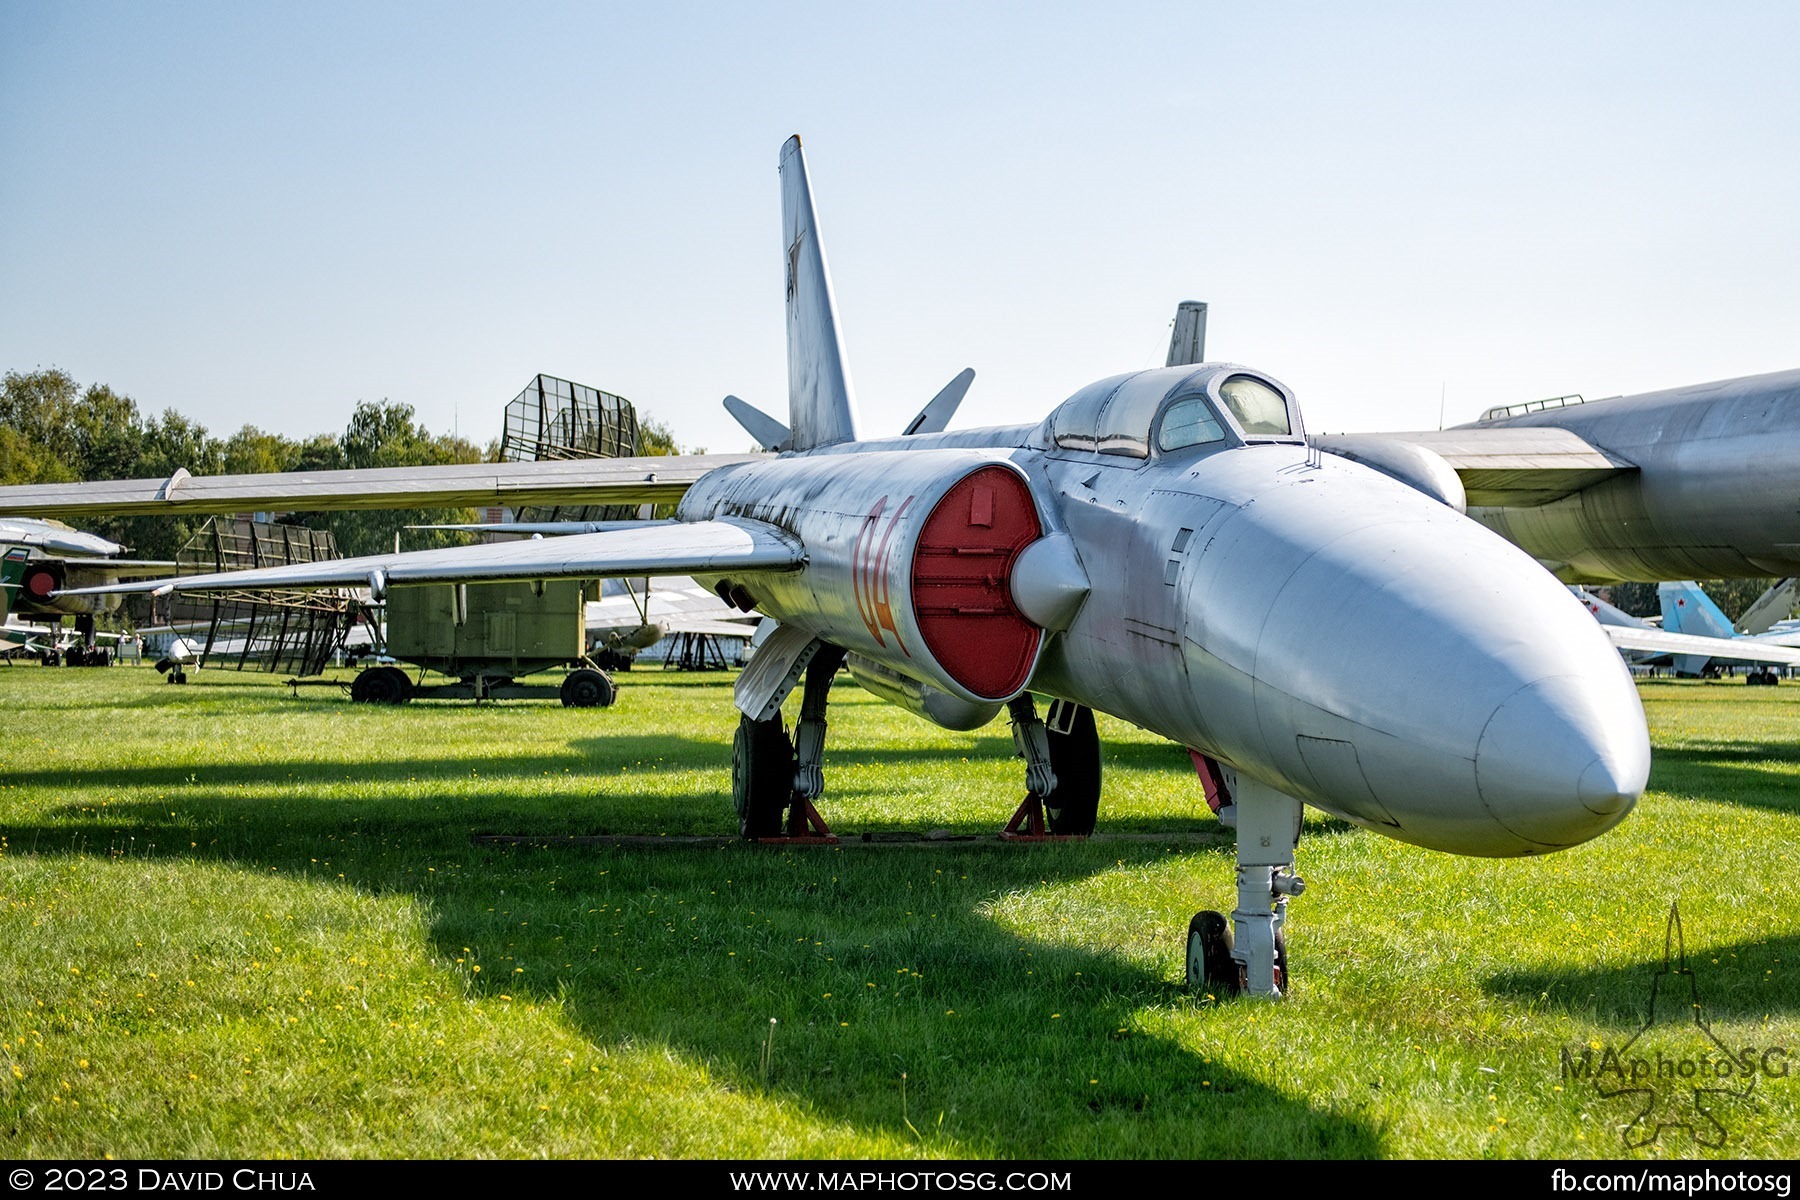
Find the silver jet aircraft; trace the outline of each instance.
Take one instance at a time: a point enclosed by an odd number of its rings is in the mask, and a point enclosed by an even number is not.
[[[265,508],[298,494],[308,509],[406,492],[462,505],[555,486],[598,503],[659,498],[684,484],[675,524],[178,579],[162,587],[451,586],[483,580],[687,574],[779,623],[738,681],[733,790],[745,835],[770,835],[822,793],[827,691],[841,661],[885,697],[952,728],[972,728],[1008,710],[1032,792],[1058,832],[1090,831],[1101,789],[1094,709],[1115,715],[1191,749],[1208,800],[1237,826],[1237,898],[1232,914],[1197,913],[1188,930],[1190,983],[1272,997],[1286,989],[1285,910],[1304,885],[1292,869],[1304,803],[1386,836],[1450,853],[1489,856],[1533,855],[1583,843],[1622,821],[1645,786],[1650,756],[1643,711],[1623,663],[1583,608],[1530,558],[1463,515],[1380,473],[1310,448],[1294,394],[1267,373],[1222,362],[1133,371],[1083,386],[1037,424],[945,432],[941,408],[902,436],[863,440],[800,143],[795,137],[780,150],[790,395],[789,422],[767,422],[783,453],[722,462],[634,459],[272,477],[155,480],[0,490],[0,504],[49,511],[167,511],[202,504]],[[804,696],[792,738],[780,706],[797,686]],[[1053,697],[1049,723],[1039,720],[1032,693]]]

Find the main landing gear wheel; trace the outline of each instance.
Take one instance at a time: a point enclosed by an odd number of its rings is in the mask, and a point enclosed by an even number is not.
[[[610,678],[600,671],[586,668],[582,668],[571,672],[564,680],[560,689],[561,704],[566,707],[602,707],[611,705],[616,697],[616,689]]]
[[[364,671],[352,682],[351,699],[357,702],[398,705],[410,699],[411,683],[404,672],[393,666],[378,666]]]
[[[740,835],[750,840],[779,836],[783,828],[783,814],[793,795],[796,754],[778,713],[767,721],[755,721],[747,716],[742,717],[734,739],[732,766],[733,801],[740,818]]]
[[[1090,836],[1095,830],[1101,786],[1101,755],[1093,711],[1085,706],[1072,706],[1073,713],[1063,730],[1058,730],[1054,711],[1048,727],[1049,754],[1057,785],[1043,800],[1049,832],[1054,835]]]

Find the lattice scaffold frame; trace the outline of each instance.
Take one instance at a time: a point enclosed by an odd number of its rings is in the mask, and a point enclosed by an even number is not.
[[[541,373],[506,406],[500,460],[517,462],[634,456],[638,451],[638,429],[634,406],[624,397]],[[629,519],[637,515],[636,505],[561,505],[522,507],[514,514],[517,521],[581,521]]]
[[[198,650],[201,666],[288,673],[306,676],[321,674],[352,624],[359,603],[349,591],[247,590],[172,596],[167,621]],[[340,558],[332,533],[298,526],[233,517],[215,517],[177,552],[178,574],[204,574]]]

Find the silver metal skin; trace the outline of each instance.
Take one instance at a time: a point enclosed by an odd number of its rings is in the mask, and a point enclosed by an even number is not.
[[[1507,415],[1434,433],[1337,435],[1319,441],[1335,453],[1339,442],[1366,448],[1380,442],[1415,445],[1448,458],[1468,488],[1468,515],[1505,536],[1570,583],[1800,575],[1800,502],[1795,501],[1794,464],[1800,460],[1800,371],[1793,370]],[[1531,437],[1564,439],[1533,443]]]
[[[1636,470],[1601,481],[1565,499],[1532,508],[1470,508],[1470,515],[1555,567],[1568,583],[1791,575],[1800,573],[1800,507],[1793,490],[1793,464],[1800,459],[1800,371],[1788,371],[1576,405],[1487,423],[1485,427],[1551,426],[1572,431],[1593,445],[1636,466]]]
[[[743,611],[753,607],[777,621],[735,686],[744,758],[781,763],[780,703],[805,675],[806,694],[793,792],[808,799],[821,789],[827,671],[846,653],[878,690],[930,719],[968,725],[1007,706],[1020,733],[1034,796],[1057,788],[1056,744],[1032,711],[1033,691],[1122,718],[1175,742],[1223,768],[1239,833],[1234,988],[1269,997],[1286,991],[1283,933],[1302,801],[1386,836],[1455,854],[1530,855],[1576,845],[1619,823],[1645,787],[1650,753],[1642,708],[1624,665],[1583,607],[1524,553],[1447,506],[1388,476],[1308,447],[1298,402],[1276,379],[1235,364],[1180,365],[1110,377],[1076,391],[1040,424],[861,440],[799,139],[782,147],[783,227],[790,365],[789,453],[720,465],[693,478],[672,525],[177,580],[178,589],[359,583],[379,571],[391,586],[567,576],[691,575]],[[733,785],[747,829],[767,827],[762,775],[747,768]],[[1071,774],[1098,775],[1096,747],[1066,759]],[[368,503],[367,481],[347,481],[347,503]]]
[[[682,502],[683,518],[769,521],[795,532],[809,550],[805,568],[750,583],[762,612],[975,705],[1011,698],[975,695],[868,633],[853,611],[850,553],[864,514],[906,478],[907,459],[938,479],[1003,457],[1031,480],[1051,543],[1075,549],[1090,593],[1062,634],[1049,639],[1029,688],[1121,717],[1235,767],[1240,773],[1383,835],[1454,853],[1496,856],[1540,853],[1585,842],[1622,820],[1646,782],[1650,752],[1640,702],[1616,651],[1579,603],[1522,552],[1426,496],[1368,469],[1290,443],[1213,445],[1141,458],[1042,447],[1056,415],[1036,431],[986,431],[1014,448],[974,452],[915,437],[909,454],[859,446],[860,462],[829,452],[726,469],[697,484]],[[1172,393],[1191,380],[1248,376],[1246,368],[1216,365],[1143,372]],[[912,630],[897,604],[902,643]]]

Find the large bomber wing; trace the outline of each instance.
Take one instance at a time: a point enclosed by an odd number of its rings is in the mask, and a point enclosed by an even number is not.
[[[359,509],[637,503],[674,501],[698,478],[717,467],[756,459],[756,455],[684,455],[510,463],[484,463],[348,470],[191,477],[184,469],[165,479],[24,485],[0,488],[0,515],[25,514],[42,517],[101,515],[124,516]]]
[[[1315,435],[1311,440],[1319,449],[1363,462],[1380,469],[1381,447],[1394,445],[1418,447],[1445,461],[1459,476],[1470,507],[1537,506],[1567,496],[1610,476],[1635,469],[1634,465],[1596,448],[1572,431],[1548,426],[1470,426],[1438,431],[1399,433]]]
[[[389,586],[439,582],[467,583],[618,576],[658,576],[794,570],[806,561],[799,540],[775,526],[752,520],[729,518],[596,533],[313,562],[86,589],[82,592],[198,591],[275,588],[367,587],[380,594]]]

